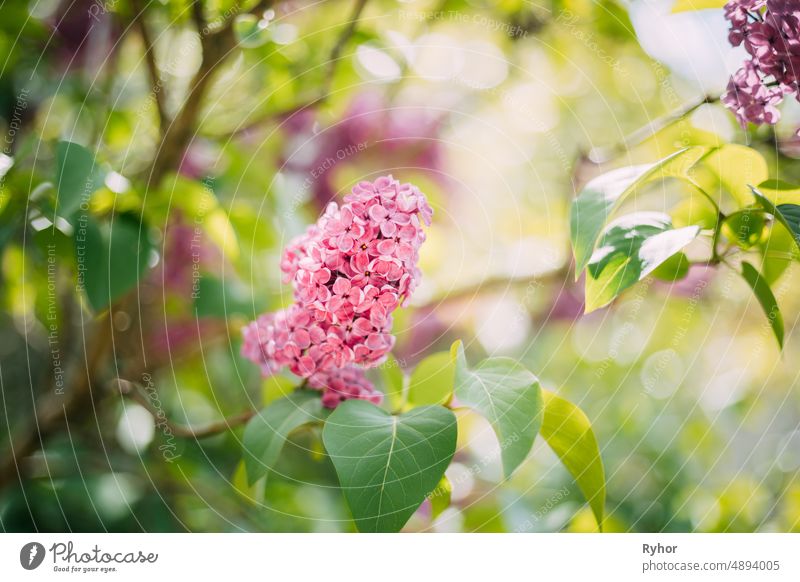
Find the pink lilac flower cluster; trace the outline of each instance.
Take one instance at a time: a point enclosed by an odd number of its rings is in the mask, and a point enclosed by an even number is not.
[[[756,124],[776,124],[780,117],[777,106],[786,95],[792,95],[799,100],[798,75],[800,71],[800,0],[730,0],[725,6],[725,15],[730,23],[729,40],[733,46],[743,45],[750,57],[731,78],[721,101],[732,110],[744,128],[749,121]]]
[[[402,184],[388,175],[373,182],[361,182],[345,197],[342,206],[332,201],[319,221],[286,247],[281,263],[284,281],[292,284],[295,303],[282,311],[263,315],[244,329],[243,354],[261,366],[266,376],[286,367],[293,373],[308,380],[309,386],[323,391],[323,404],[334,408],[342,399],[355,398],[379,401],[380,395],[365,377],[363,369],[379,365],[394,345],[395,338],[391,333],[393,311],[412,294],[421,276],[417,263],[419,248],[426,238],[421,224],[431,225],[432,211],[424,195],[412,184]]]

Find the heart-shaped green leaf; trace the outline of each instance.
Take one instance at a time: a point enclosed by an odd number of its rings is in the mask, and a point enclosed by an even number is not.
[[[275,465],[282,449],[290,433],[299,427],[310,423],[323,421],[328,412],[322,405],[319,393],[311,390],[298,390],[286,397],[272,403],[257,414],[247,424],[243,435],[244,459],[248,483],[251,485],[267,474]]]
[[[783,318],[776,299],[769,285],[766,281],[754,267],[746,262],[742,262],[742,276],[751,288],[760,304],[767,317],[780,348],[782,349],[784,338],[784,325]]]
[[[577,406],[547,390],[543,390],[544,410],[544,421],[541,428],[541,435],[575,479],[582,493],[589,503],[598,524],[602,529],[606,493],[604,469],[597,441],[588,418]]]
[[[685,178],[689,169],[708,152],[708,148],[697,146],[683,149],[655,163],[620,168],[602,175],[590,181],[573,202],[570,213],[571,240],[576,263],[576,279],[590,261],[602,233],[611,215],[625,199],[650,181],[663,177],[676,177]]]
[[[357,527],[362,532],[398,532],[441,479],[455,452],[457,433],[456,420],[452,411],[440,406],[420,407],[398,416],[391,415],[379,407],[362,400],[349,400],[339,405],[326,422],[323,432],[324,445],[333,462]]]
[[[588,265],[586,281],[586,313],[591,312],[608,304],[624,290],[644,278],[696,238],[700,231],[696,225],[673,230],[669,215],[655,212],[638,212],[621,217],[610,224]]]
[[[456,342],[453,347],[456,355],[455,393],[459,403],[475,410],[489,421],[499,440],[504,471],[507,478],[524,461],[532,447],[542,421],[542,407],[541,388],[537,378],[529,371],[514,360],[507,358],[490,358],[482,361],[473,369],[469,369],[461,342]]]
[[[127,215],[120,215],[112,221],[100,221],[91,216],[76,219],[76,232],[74,238],[74,243],[79,276],[79,284],[85,289],[89,302],[94,310],[98,311],[103,309],[137,285],[140,278],[147,268],[151,247],[146,227],[135,218]]]

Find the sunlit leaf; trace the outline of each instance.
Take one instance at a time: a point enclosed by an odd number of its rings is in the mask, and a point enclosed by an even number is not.
[[[586,280],[586,313],[591,312],[610,303],[623,291],[645,277],[695,239],[699,233],[699,227],[695,226],[673,229],[669,217],[665,214],[653,212],[640,212],[623,216],[610,224],[588,265]]]
[[[246,501],[255,506],[257,506],[262,503],[264,496],[266,477],[262,477],[252,484],[248,482],[246,469],[244,461],[240,461],[237,465],[231,481],[234,488]]]
[[[244,459],[248,481],[251,485],[264,476],[273,468],[288,437],[292,431],[303,425],[324,420],[327,415],[318,392],[309,390],[298,390],[288,396],[270,404],[251,419],[247,424],[243,435]]]
[[[728,0],[677,0],[673,6],[672,11],[674,13],[711,9],[722,9]]]
[[[391,415],[379,407],[362,400],[348,400],[337,407],[325,424],[323,435],[324,445],[334,464],[343,490],[358,529],[363,532],[398,532],[441,479],[455,452],[457,433],[455,414],[441,406],[419,407],[398,416]]]
[[[780,347],[783,348],[784,334],[784,325],[783,318],[775,297],[770,287],[766,281],[753,266],[746,262],[742,262],[742,276],[751,288],[768,319],[771,328]]]
[[[655,163],[619,168],[595,178],[588,183],[572,204],[570,215],[571,240],[576,263],[576,279],[587,265],[593,254],[599,239],[612,214],[627,197],[635,193],[649,182],[660,178],[673,177],[685,177],[689,169],[707,152],[708,148],[696,146],[683,149]]]
[[[757,185],[757,190],[775,205],[788,204],[796,204],[800,205],[800,186],[779,180],[771,179],[762,182]],[[750,182],[752,185],[754,182]]]
[[[711,230],[715,228],[719,218],[719,214],[706,198],[698,194],[695,194],[687,197],[672,208],[669,213],[672,219],[672,223],[677,228],[696,225],[702,229]]]
[[[434,490],[430,493],[429,498],[431,502],[431,517],[433,521],[446,509],[451,505],[452,485],[446,476],[443,476]]]
[[[722,232],[728,240],[736,244],[741,248],[745,249],[749,249],[760,241],[766,224],[763,211],[759,209],[748,208],[733,213],[726,218],[722,228]]]
[[[419,363],[411,374],[408,393],[408,405],[412,407],[431,404],[445,404],[452,399],[455,369],[455,361],[449,352],[438,352],[425,358]]]
[[[406,378],[398,361],[393,355],[389,354],[386,361],[380,368],[382,379],[387,400],[391,410],[399,410],[405,405],[406,393]]]
[[[679,252],[670,257],[651,272],[652,276],[660,280],[668,282],[674,282],[684,278],[688,274],[691,263],[685,253]]]
[[[760,249],[763,256],[762,274],[767,283],[771,285],[777,281],[793,261],[800,260],[800,252],[793,236],[787,229],[778,223],[774,223],[768,229],[768,236],[760,242]]]
[[[538,379],[531,372],[510,358],[487,358],[472,369],[469,369],[461,342],[456,342],[453,347],[456,357],[455,382],[455,393],[459,404],[472,408],[488,420],[496,434],[499,441],[504,472],[507,478],[524,461],[532,447],[542,421],[542,406],[541,389]]]
[[[606,492],[604,468],[597,441],[588,418],[577,406],[549,391],[543,389],[542,393],[544,404],[544,419],[541,429],[541,435],[575,479],[582,493],[589,503],[598,524],[602,529]]]
[[[227,260],[232,261],[236,261],[239,256],[239,249],[237,237],[235,231],[228,218],[227,214],[224,209],[219,207],[212,210],[201,220],[204,230],[208,236],[222,251]]]
[[[739,206],[745,206],[752,203],[752,195],[748,184],[757,184],[767,179],[769,175],[767,162],[759,152],[749,147],[737,144],[726,144],[721,147],[711,150],[708,155],[703,158],[702,165],[712,171],[717,177],[723,188],[733,196]]]

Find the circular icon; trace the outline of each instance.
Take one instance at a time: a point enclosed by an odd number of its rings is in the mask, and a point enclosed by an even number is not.
[[[27,570],[32,570],[41,565],[45,557],[45,549],[43,545],[37,542],[30,542],[23,546],[20,552],[20,562],[23,568]]]

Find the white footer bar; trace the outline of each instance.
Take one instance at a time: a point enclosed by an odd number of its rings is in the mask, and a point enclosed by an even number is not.
[[[453,534],[419,535],[259,534],[1,534],[0,539],[0,580],[98,579],[120,581],[187,579],[230,581],[233,576],[282,581],[413,582],[462,579],[496,581],[500,575],[507,580],[546,580],[556,576],[564,580],[662,580],[713,581],[746,580],[769,581],[800,581],[800,535],[796,534]]]

